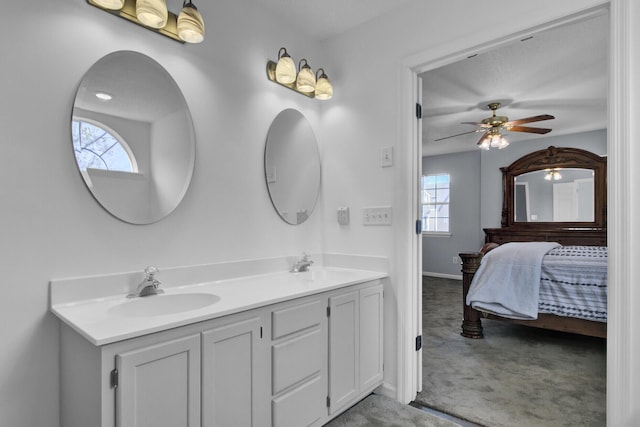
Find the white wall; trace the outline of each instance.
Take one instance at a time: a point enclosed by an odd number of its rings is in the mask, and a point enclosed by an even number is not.
[[[264,183],[263,154],[267,131],[272,120],[283,108],[297,108],[305,114],[315,131],[319,126],[318,103],[267,81],[266,60],[276,58],[279,47],[286,46],[293,55],[305,55],[312,65],[323,63],[319,44],[304,38],[292,24],[285,25],[258,5],[250,5],[245,2],[202,2],[197,3],[207,22],[207,40],[201,45],[182,45],[93,8],[83,0],[52,1],[36,0],[19,3],[3,3],[4,23],[0,30],[2,101],[0,105],[0,280],[0,425],[16,427],[57,426],[58,414],[58,322],[48,311],[48,285],[49,279],[140,270],[151,264],[160,268],[213,262],[322,252],[322,210],[302,225],[294,227],[285,224],[273,209]],[[195,170],[191,186],[180,206],[168,218],[149,226],[134,226],[115,219],[96,203],[77,172],[71,146],[70,119],[77,86],[88,68],[102,56],[116,50],[135,50],[153,58],[167,69],[182,90],[192,113],[197,141]]]

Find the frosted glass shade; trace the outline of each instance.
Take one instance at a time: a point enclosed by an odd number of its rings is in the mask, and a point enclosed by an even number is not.
[[[124,0],[92,0],[92,2],[101,7],[106,9],[113,10],[119,10],[123,8],[124,4]]]
[[[296,87],[300,92],[309,93],[314,92],[316,84],[316,79],[314,74],[308,64],[306,64],[306,60],[302,59],[301,62],[305,60],[305,64],[300,70],[297,77],[296,82]]]
[[[285,52],[280,58],[276,66],[275,77],[276,75],[276,81],[282,84],[290,84],[295,82],[296,78],[296,69],[295,64],[289,55]]]
[[[315,98],[322,100],[330,100],[333,96],[333,88],[327,76],[323,72],[318,79],[316,84],[315,91]]]
[[[168,12],[166,4],[164,0],[136,0],[136,16],[141,23],[149,27],[159,29],[166,26],[168,18]]]
[[[204,40],[205,28],[204,22],[202,16],[195,6],[193,6],[190,2],[184,6],[177,19],[177,28],[179,37],[184,41],[188,43],[200,43]]]

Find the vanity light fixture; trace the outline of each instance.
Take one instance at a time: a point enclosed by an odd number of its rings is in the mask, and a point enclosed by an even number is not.
[[[94,0],[93,2],[98,6],[104,8],[104,9],[115,10],[119,10],[123,8],[125,1],[123,0]]]
[[[136,16],[139,21],[146,26],[157,29],[163,28],[166,26],[168,19],[168,9],[165,0],[136,0]]]
[[[295,64],[283,46],[278,53],[278,60],[277,64],[275,68],[275,77],[277,82],[281,84],[290,84],[296,82],[296,69]]]
[[[333,96],[333,88],[327,76],[322,68],[319,68],[316,73],[316,80],[315,98],[322,100],[330,100]],[[320,76],[317,75],[320,74]]]
[[[201,14],[193,4],[191,0],[185,0],[183,3],[183,7],[177,19],[178,34],[181,39],[189,43],[200,43],[204,40],[205,28],[204,21]]]
[[[178,16],[168,10],[165,0],[86,0],[89,4],[109,13],[127,20],[182,43],[199,43],[203,41],[205,29],[204,22],[201,14],[193,4],[191,0],[183,0],[182,10]]]
[[[299,69],[297,73],[295,64],[283,46],[278,53],[278,62],[267,61],[267,76],[270,81],[279,84],[305,96],[322,100],[330,100],[333,96],[333,88],[323,68],[321,68],[314,74],[306,59],[301,59],[299,63]]]

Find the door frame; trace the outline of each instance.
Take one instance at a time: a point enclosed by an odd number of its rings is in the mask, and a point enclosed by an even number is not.
[[[506,37],[481,44],[477,44],[477,35],[439,46],[399,60],[398,130],[399,134],[398,156],[402,166],[396,178],[396,201],[398,206],[404,206],[404,214],[399,215],[396,235],[398,292],[398,366],[397,399],[405,403],[412,401],[421,388],[420,379],[416,380],[417,371],[413,341],[421,332],[414,329],[418,306],[422,293],[420,284],[415,273],[419,241],[413,227],[418,200],[418,157],[420,140],[415,109],[418,74],[463,59],[469,55],[494,49],[529,34],[562,25],[600,13],[609,13],[610,24],[608,148],[609,173],[608,212],[609,282],[619,284],[609,289],[608,305],[609,309],[607,351],[607,425],[620,425],[632,415],[632,388],[628,373],[633,371],[631,329],[631,309],[624,301],[630,301],[631,266],[631,229],[630,212],[632,196],[630,180],[631,172],[630,158],[632,130],[631,106],[628,99],[631,92],[631,18],[632,0],[611,0],[598,6],[586,8],[576,13],[532,28],[528,28]]]

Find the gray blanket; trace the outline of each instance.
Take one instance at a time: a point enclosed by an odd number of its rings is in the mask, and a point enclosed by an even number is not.
[[[526,320],[535,320],[538,316],[538,307],[542,260],[546,253],[561,245],[554,242],[512,242],[500,246],[487,253],[482,259],[480,267],[475,274],[467,296],[467,304],[476,309],[496,314],[505,317]]]

